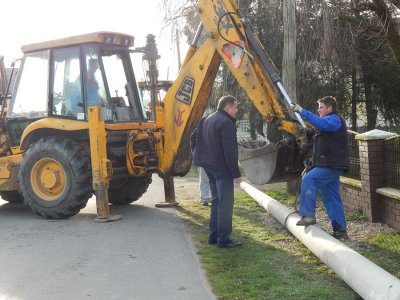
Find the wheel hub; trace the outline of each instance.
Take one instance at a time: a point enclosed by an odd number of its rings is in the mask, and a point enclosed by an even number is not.
[[[52,201],[59,197],[63,191],[65,187],[65,171],[61,163],[51,158],[43,158],[36,162],[32,169],[31,175],[31,179],[32,187],[35,193],[43,199],[47,201]]]
[[[41,176],[41,182],[44,188],[49,189],[51,189],[60,184],[60,178],[58,170],[46,169]]]

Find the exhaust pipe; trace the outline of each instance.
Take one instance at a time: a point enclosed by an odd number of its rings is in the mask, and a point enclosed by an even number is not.
[[[379,300],[377,299],[394,300],[400,300],[400,280],[331,236],[317,226],[313,225],[306,227],[295,226],[300,217],[297,213],[245,182],[241,182],[240,187],[253,198],[256,202],[270,213],[298,239],[323,262],[328,266],[356,292],[364,299]]]

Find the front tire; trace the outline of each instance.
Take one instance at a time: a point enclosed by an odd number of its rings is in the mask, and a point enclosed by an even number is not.
[[[116,205],[124,205],[129,204],[137,200],[146,192],[148,187],[152,181],[152,175],[145,175],[140,177],[132,177],[120,180],[115,180],[110,182],[109,195],[108,194],[109,199],[109,203]]]
[[[68,138],[51,136],[43,138],[31,146],[25,154],[20,169],[19,177],[20,191],[24,198],[25,204],[31,208],[33,212],[43,217],[53,219],[62,219],[77,214],[80,210],[86,206],[88,200],[92,194],[92,178],[90,162],[89,158],[80,145]]]

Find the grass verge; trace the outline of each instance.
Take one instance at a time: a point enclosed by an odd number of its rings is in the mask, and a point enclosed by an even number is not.
[[[214,293],[220,299],[354,299],[358,296],[334,273],[330,270],[316,257],[295,238],[278,224],[272,226],[267,224],[267,213],[260,207],[246,193],[236,193],[235,198],[235,203],[233,225],[234,225],[232,238],[243,242],[243,247],[232,249],[221,249],[207,244],[208,233],[209,207],[201,206],[196,200],[189,200],[181,201],[178,209],[180,216],[186,223],[189,231],[193,237],[198,255]]]
[[[398,278],[400,278],[400,233],[365,232],[361,231],[358,235],[366,235],[358,240],[355,238],[351,241],[343,241],[347,246],[358,252],[374,263]],[[291,208],[295,203],[298,204],[299,199],[295,199],[292,195],[290,195],[284,190],[272,190],[267,192],[267,194],[281,203]],[[352,227],[362,228],[369,224],[368,218],[363,214],[362,210],[358,210],[348,214],[346,216],[347,223]],[[321,210],[326,215],[325,209],[322,205],[320,200],[317,203],[317,210]]]

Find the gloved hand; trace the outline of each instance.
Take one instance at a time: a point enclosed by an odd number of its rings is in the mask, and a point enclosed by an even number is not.
[[[294,104],[293,103],[292,108],[295,112],[301,113],[303,109],[302,108],[299,104]]]

